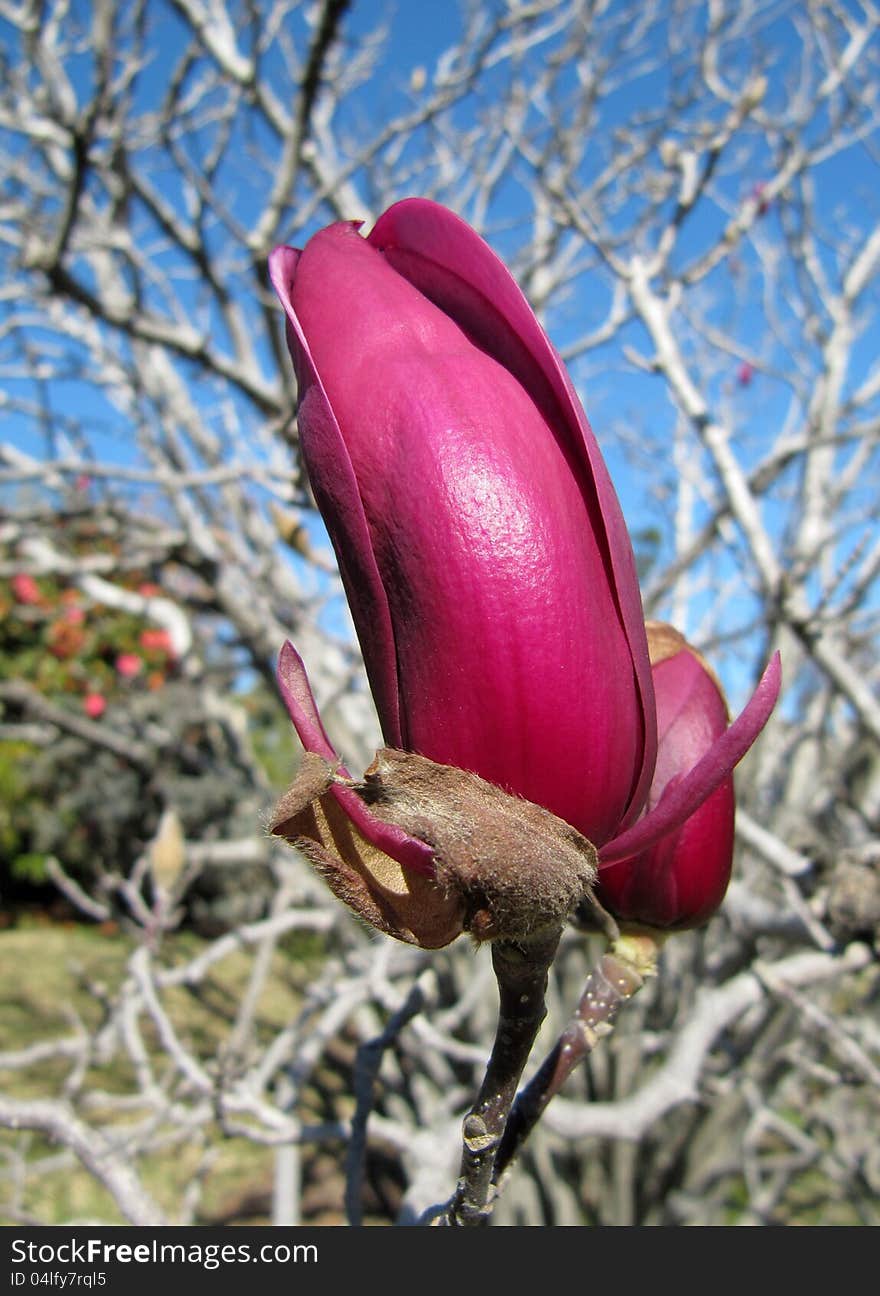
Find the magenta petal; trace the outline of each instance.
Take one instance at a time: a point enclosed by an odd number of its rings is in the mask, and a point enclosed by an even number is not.
[[[282,647],[279,657],[277,676],[283,700],[299,737],[305,749],[336,765],[338,757],[323,727],[302,660],[291,643],[287,640]],[[338,767],[344,777],[350,776],[341,763]]]
[[[347,598],[356,623],[369,625],[373,650],[366,661],[372,691],[382,719],[384,736],[390,746],[402,746],[396,671],[396,651],[388,601],[373,551],[371,536],[356,478],[345,442],[292,304],[293,279],[302,253],[293,248],[277,247],[269,257],[270,278],[286,312],[289,346],[294,359],[300,392],[299,415],[301,440],[319,508],[324,518],[344,520],[344,530],[339,535],[334,527],[329,528]]]
[[[778,697],[781,685],[781,663],[778,651],[770,661],[752,697],[740,715],[693,768],[663,795],[655,808],[632,827],[604,845],[599,851],[600,867],[604,868],[630,858],[646,850],[690,817],[721,784],[747,752],[768,720]]]
[[[624,625],[593,477],[574,448],[570,429],[536,363],[490,303],[486,315],[543,385],[541,402],[501,362],[343,222],[314,235],[301,256],[288,289],[295,363],[308,388],[299,414],[304,459],[341,563],[350,558],[346,588],[388,745],[473,772],[556,813],[597,843],[617,833],[654,758],[653,740],[646,744],[645,691],[638,684],[630,628]],[[376,566],[382,579],[371,609],[369,573]]]
[[[453,212],[429,200],[414,198],[395,203],[378,221],[366,240],[383,253],[389,264],[459,324],[485,350],[518,377],[551,424],[567,428],[569,448],[584,470],[596,501],[614,592],[630,650],[640,698],[644,731],[644,760],[623,823],[631,822],[647,799],[656,755],[656,732],[653,690],[636,569],[627,528],[601,452],[563,364],[509,271],[483,240]]]
[[[383,823],[374,818],[354,791],[334,783],[329,790],[345,813],[364,838],[403,867],[428,877],[436,875],[432,849],[425,843],[408,835],[400,829]],[[277,675],[282,696],[297,733],[306,750],[322,757],[335,765],[338,759],[322,725],[302,660],[290,642],[285,642],[280,653]],[[349,777],[344,766],[338,765],[342,777]]]

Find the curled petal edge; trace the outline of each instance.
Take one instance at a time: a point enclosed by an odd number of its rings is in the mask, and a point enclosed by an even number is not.
[[[742,712],[691,770],[664,794],[653,810],[634,825],[601,847],[599,851],[600,871],[640,854],[683,823],[699,808],[730,774],[752,745],[767,722],[778,698],[781,685],[781,660],[777,651],[767,666],[754,693]]]
[[[373,551],[371,536],[354,469],[340,428],[291,299],[300,251],[280,245],[269,256],[269,277],[286,313],[288,340],[292,354],[298,356],[300,434],[309,425],[312,458],[327,467],[312,478],[322,515],[343,520],[344,544],[334,546],[349,603],[372,628],[370,633],[376,645],[369,681],[383,717],[386,741],[400,746],[401,738],[394,633],[386,594]]]

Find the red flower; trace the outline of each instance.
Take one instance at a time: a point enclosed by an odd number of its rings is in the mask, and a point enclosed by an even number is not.
[[[106,698],[100,693],[91,692],[86,694],[83,700],[83,709],[88,716],[93,719],[97,719],[101,717],[105,711],[107,706]]]
[[[138,675],[143,669],[143,660],[137,655],[133,653],[123,653],[118,656],[116,660],[115,667],[118,674],[124,678],[132,678]]]
[[[619,918],[659,929],[691,928],[706,922],[722,902],[730,877],[733,856],[735,802],[733,776],[729,771],[694,812],[674,829],[636,854],[601,867],[598,890],[601,902]],[[673,796],[688,771],[696,767],[724,733],[730,734],[726,704],[714,674],[680,634],[667,624],[647,623],[658,718],[658,756],[644,823],[664,798]]]
[[[145,650],[159,652],[169,656],[174,656],[174,648],[169,632],[164,629],[146,629],[141,632],[139,639],[141,645]]]
[[[12,577],[11,586],[14,597],[20,603],[28,605],[35,605],[42,602],[42,595],[36,581],[31,575],[24,573],[19,573]]]

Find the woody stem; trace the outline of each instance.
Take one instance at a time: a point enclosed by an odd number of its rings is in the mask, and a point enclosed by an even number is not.
[[[551,1100],[577,1065],[587,1056],[601,1039],[611,1033],[618,1011],[643,985],[646,978],[655,974],[658,954],[663,938],[660,934],[642,931],[621,936],[601,958],[587,979],[579,1003],[553,1048],[529,1083],[520,1094],[512,1110],[494,1161],[493,1182],[498,1185]]]
[[[463,1149],[459,1182],[455,1194],[436,1224],[455,1226],[480,1226],[488,1223],[494,1203],[494,1172],[496,1153],[501,1143],[519,1080],[546,1012],[545,999],[549,968],[555,955],[561,933],[557,930],[529,942],[497,941],[491,949],[500,994],[499,1019],[494,1044],[483,1082],[476,1100],[463,1122]]]

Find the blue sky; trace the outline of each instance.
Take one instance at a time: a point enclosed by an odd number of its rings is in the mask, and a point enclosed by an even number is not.
[[[668,544],[669,522],[649,499],[649,486],[663,468],[675,416],[664,381],[629,365],[621,350],[624,344],[649,357],[651,346],[641,325],[632,323],[610,344],[577,361],[572,369],[633,529],[659,522]],[[737,429],[737,453],[744,465],[757,461],[785,419],[792,393],[779,374],[788,360],[780,333],[773,339],[763,328],[760,265],[754,245],[746,241],[736,254],[736,271],[728,261],[707,280],[708,316],[736,340],[741,354],[713,353],[710,369],[699,374],[713,408],[727,412]],[[366,134],[411,101],[413,72],[422,68],[429,80],[441,54],[456,37],[461,24],[456,5],[440,0],[407,3],[390,0],[354,0],[345,28],[356,44],[383,22],[387,37],[378,75],[354,95],[344,118],[351,131]],[[863,231],[877,216],[876,168],[864,146],[858,145],[815,168],[816,212],[824,232],[817,245],[819,259],[830,269],[840,254],[841,233]],[[773,159],[755,142],[740,166],[717,178],[716,199],[703,203],[687,222],[671,264],[681,264],[714,239],[727,218],[763,178]],[[125,421],[97,387],[58,380],[50,395],[56,432],[66,416],[88,415],[91,446],[99,456],[131,463],[134,448]],[[738,61],[757,57],[758,44],[763,45],[768,78],[767,107],[782,107],[795,71],[791,4],[767,3],[767,22],[760,32],[746,33],[724,74],[733,78]],[[582,173],[585,177],[608,156],[614,126],[658,110],[670,88],[670,74],[662,67],[633,77],[604,105],[604,133],[587,140]],[[604,315],[609,295],[609,278],[588,252],[582,253],[582,273],[549,316],[548,331],[562,351]],[[500,254],[514,259],[528,230],[528,168],[517,163],[489,215],[486,236]],[[169,5],[149,10],[158,20],[154,57],[143,76],[138,108],[148,113],[164,89],[180,49],[180,21]],[[231,166],[227,186],[230,204],[245,234],[260,195],[249,188],[247,166]],[[7,416],[0,425],[0,435],[39,456],[47,452],[45,432],[33,422]],[[177,208],[186,200],[177,176],[146,150],[140,156],[166,201]],[[853,348],[849,387],[861,381],[876,356],[876,338],[867,330]],[[213,256],[235,260],[235,234],[224,224],[207,222],[205,236]],[[207,383],[192,388],[203,405],[205,420],[221,434],[217,389]],[[654,445],[653,459],[633,466],[616,435],[623,428],[637,442]],[[781,240],[780,213],[773,205],[756,228],[759,243]],[[178,294],[197,313],[202,296],[197,280],[185,283],[186,267],[179,267]],[[89,52],[85,47],[70,68],[73,82],[82,90],[92,73]],[[242,133],[241,148],[255,147],[271,161],[272,141],[258,131]],[[787,308],[784,270],[778,304],[782,332],[799,324]],[[744,384],[738,378],[742,356],[755,361],[755,374]],[[642,195],[635,191],[621,208],[620,219],[637,210]],[[769,509],[766,520],[770,529],[783,526],[784,511]],[[0,34],[14,59],[16,51],[8,27],[0,19]],[[497,71],[485,80],[486,102],[503,74]],[[841,539],[842,555],[856,543],[855,531]],[[565,84],[575,88],[576,67],[565,72]],[[293,32],[303,34],[302,14],[294,15]],[[12,381],[9,390],[27,391],[27,383]],[[5,147],[22,147],[20,137],[11,136]],[[622,8],[613,1],[608,12],[613,20]],[[472,108],[457,110],[464,125]],[[81,15],[89,12],[82,0],[74,0]],[[741,613],[746,620],[752,612],[746,599]],[[269,79],[275,74],[270,58],[265,70]],[[28,335],[37,342],[41,333],[33,327]],[[821,114],[810,130],[822,127]],[[297,242],[311,231],[297,231]],[[326,218],[317,212],[314,227]],[[221,337],[217,316],[211,322]]]

